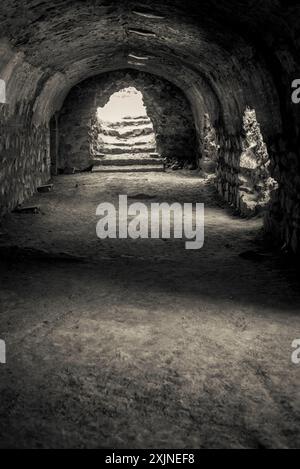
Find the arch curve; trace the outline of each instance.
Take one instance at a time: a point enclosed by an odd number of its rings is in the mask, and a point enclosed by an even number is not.
[[[194,118],[188,101],[182,92],[170,82],[147,73],[131,70],[122,70],[86,80],[75,87],[69,94],[61,111],[60,123],[61,145],[59,167],[70,166],[82,170],[92,165],[94,156],[92,151],[91,128],[98,108],[106,105],[113,94],[125,88],[133,87],[142,93],[149,118],[153,123],[158,150],[162,157],[169,159],[175,158],[183,161],[194,162],[198,159],[196,130],[194,124]]]

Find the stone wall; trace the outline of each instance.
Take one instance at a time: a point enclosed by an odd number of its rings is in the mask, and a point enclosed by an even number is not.
[[[197,158],[196,141],[196,133],[192,111],[187,100],[179,88],[165,80],[146,73],[138,72],[131,70],[125,70],[99,76],[85,81],[73,88],[67,98],[61,111],[59,121],[60,149],[59,168],[73,167],[79,170],[87,169],[93,162],[93,154],[92,150],[95,137],[95,119],[97,108],[105,106],[112,94],[126,87],[133,86],[142,92],[148,115],[152,121],[155,133],[158,151],[161,156],[170,160],[174,158],[183,161],[195,162]]]
[[[27,198],[33,194],[37,187],[49,181],[50,175],[49,130],[47,126],[43,126],[35,127],[23,118],[13,118],[5,119],[5,105],[0,105],[0,212],[0,216],[24,202]]]
[[[209,114],[203,113],[204,115],[202,127],[202,130],[198,131],[199,136],[199,147],[201,151],[200,167],[202,171],[202,175],[214,175],[216,172],[216,168],[218,163],[219,155],[220,148],[217,140],[217,136],[216,129],[212,126]]]
[[[274,135],[264,135],[269,157],[269,161],[264,162],[259,160],[253,149],[246,146],[243,134],[230,136],[225,133],[219,132],[220,149],[217,170],[217,186],[219,192],[225,200],[243,215],[250,216],[264,208],[265,232],[269,240],[276,246],[292,253],[298,253],[300,245],[300,163],[298,143],[290,136],[274,132]],[[254,190],[257,183],[262,186],[258,193]],[[261,175],[257,177],[261,169]],[[263,200],[266,195],[267,199]]]
[[[276,190],[279,185],[271,175],[271,161],[266,144],[264,141],[257,118],[255,110],[247,108],[244,114],[243,121],[243,130],[240,137],[223,143],[221,155],[217,165],[217,186],[221,195],[243,215],[248,216],[253,216],[266,211],[269,207],[272,192]]]
[[[269,146],[273,159],[272,170],[278,184],[278,190],[273,193],[270,208],[265,217],[265,224],[266,232],[272,239],[277,244],[288,251],[299,252],[300,236],[300,180],[299,157],[295,150],[286,147],[285,141],[280,136],[277,139],[272,141]]]
[[[229,137],[225,135],[219,134],[220,151],[216,169],[216,182],[217,188],[220,194],[227,202],[238,210],[240,210],[239,178],[239,164],[242,151],[242,140],[237,137]]]

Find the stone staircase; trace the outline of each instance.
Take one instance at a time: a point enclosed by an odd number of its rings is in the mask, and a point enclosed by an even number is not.
[[[152,124],[149,118],[145,117],[138,117],[136,118],[124,118],[122,121],[114,123],[102,123],[100,132],[98,145],[99,151],[94,160],[93,172],[162,172],[166,169],[163,161],[156,152],[156,147],[155,136]]]

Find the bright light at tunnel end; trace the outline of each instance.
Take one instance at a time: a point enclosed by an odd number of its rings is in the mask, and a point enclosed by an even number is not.
[[[108,103],[103,107],[98,108],[97,112],[97,116],[100,121],[109,122],[116,122],[120,121],[128,116],[134,118],[136,117],[147,116],[146,108],[143,102],[143,94],[134,87],[129,87],[121,90],[113,94],[110,99]]]
[[[205,235],[204,204],[200,203],[195,204],[191,203],[182,204],[178,203],[171,204],[165,203],[152,203],[150,207],[143,203],[134,203],[128,206],[128,199],[127,195],[120,195],[118,208],[111,203],[102,203],[97,207],[96,214],[100,219],[96,227],[96,231],[98,238],[102,240],[107,239],[172,239],[170,238],[185,240],[185,246],[186,250],[199,250],[203,248]]]

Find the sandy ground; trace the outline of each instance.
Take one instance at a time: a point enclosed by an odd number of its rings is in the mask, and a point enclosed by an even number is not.
[[[54,192],[33,197],[29,205],[39,204],[40,214],[13,214],[5,218],[0,230],[0,249],[1,255],[0,338],[7,343],[7,364],[0,367],[0,448],[21,448],[283,448],[300,447],[300,367],[291,363],[292,341],[300,337],[300,294],[296,271],[277,255],[272,255],[260,241],[261,221],[240,219],[218,199],[210,182],[201,181],[194,173],[123,175],[84,174],[56,177]],[[106,201],[116,202],[119,194],[128,194],[131,201],[204,202],[206,206],[206,241],[202,251],[186,251],[182,240],[98,240],[95,233],[97,204]]]

